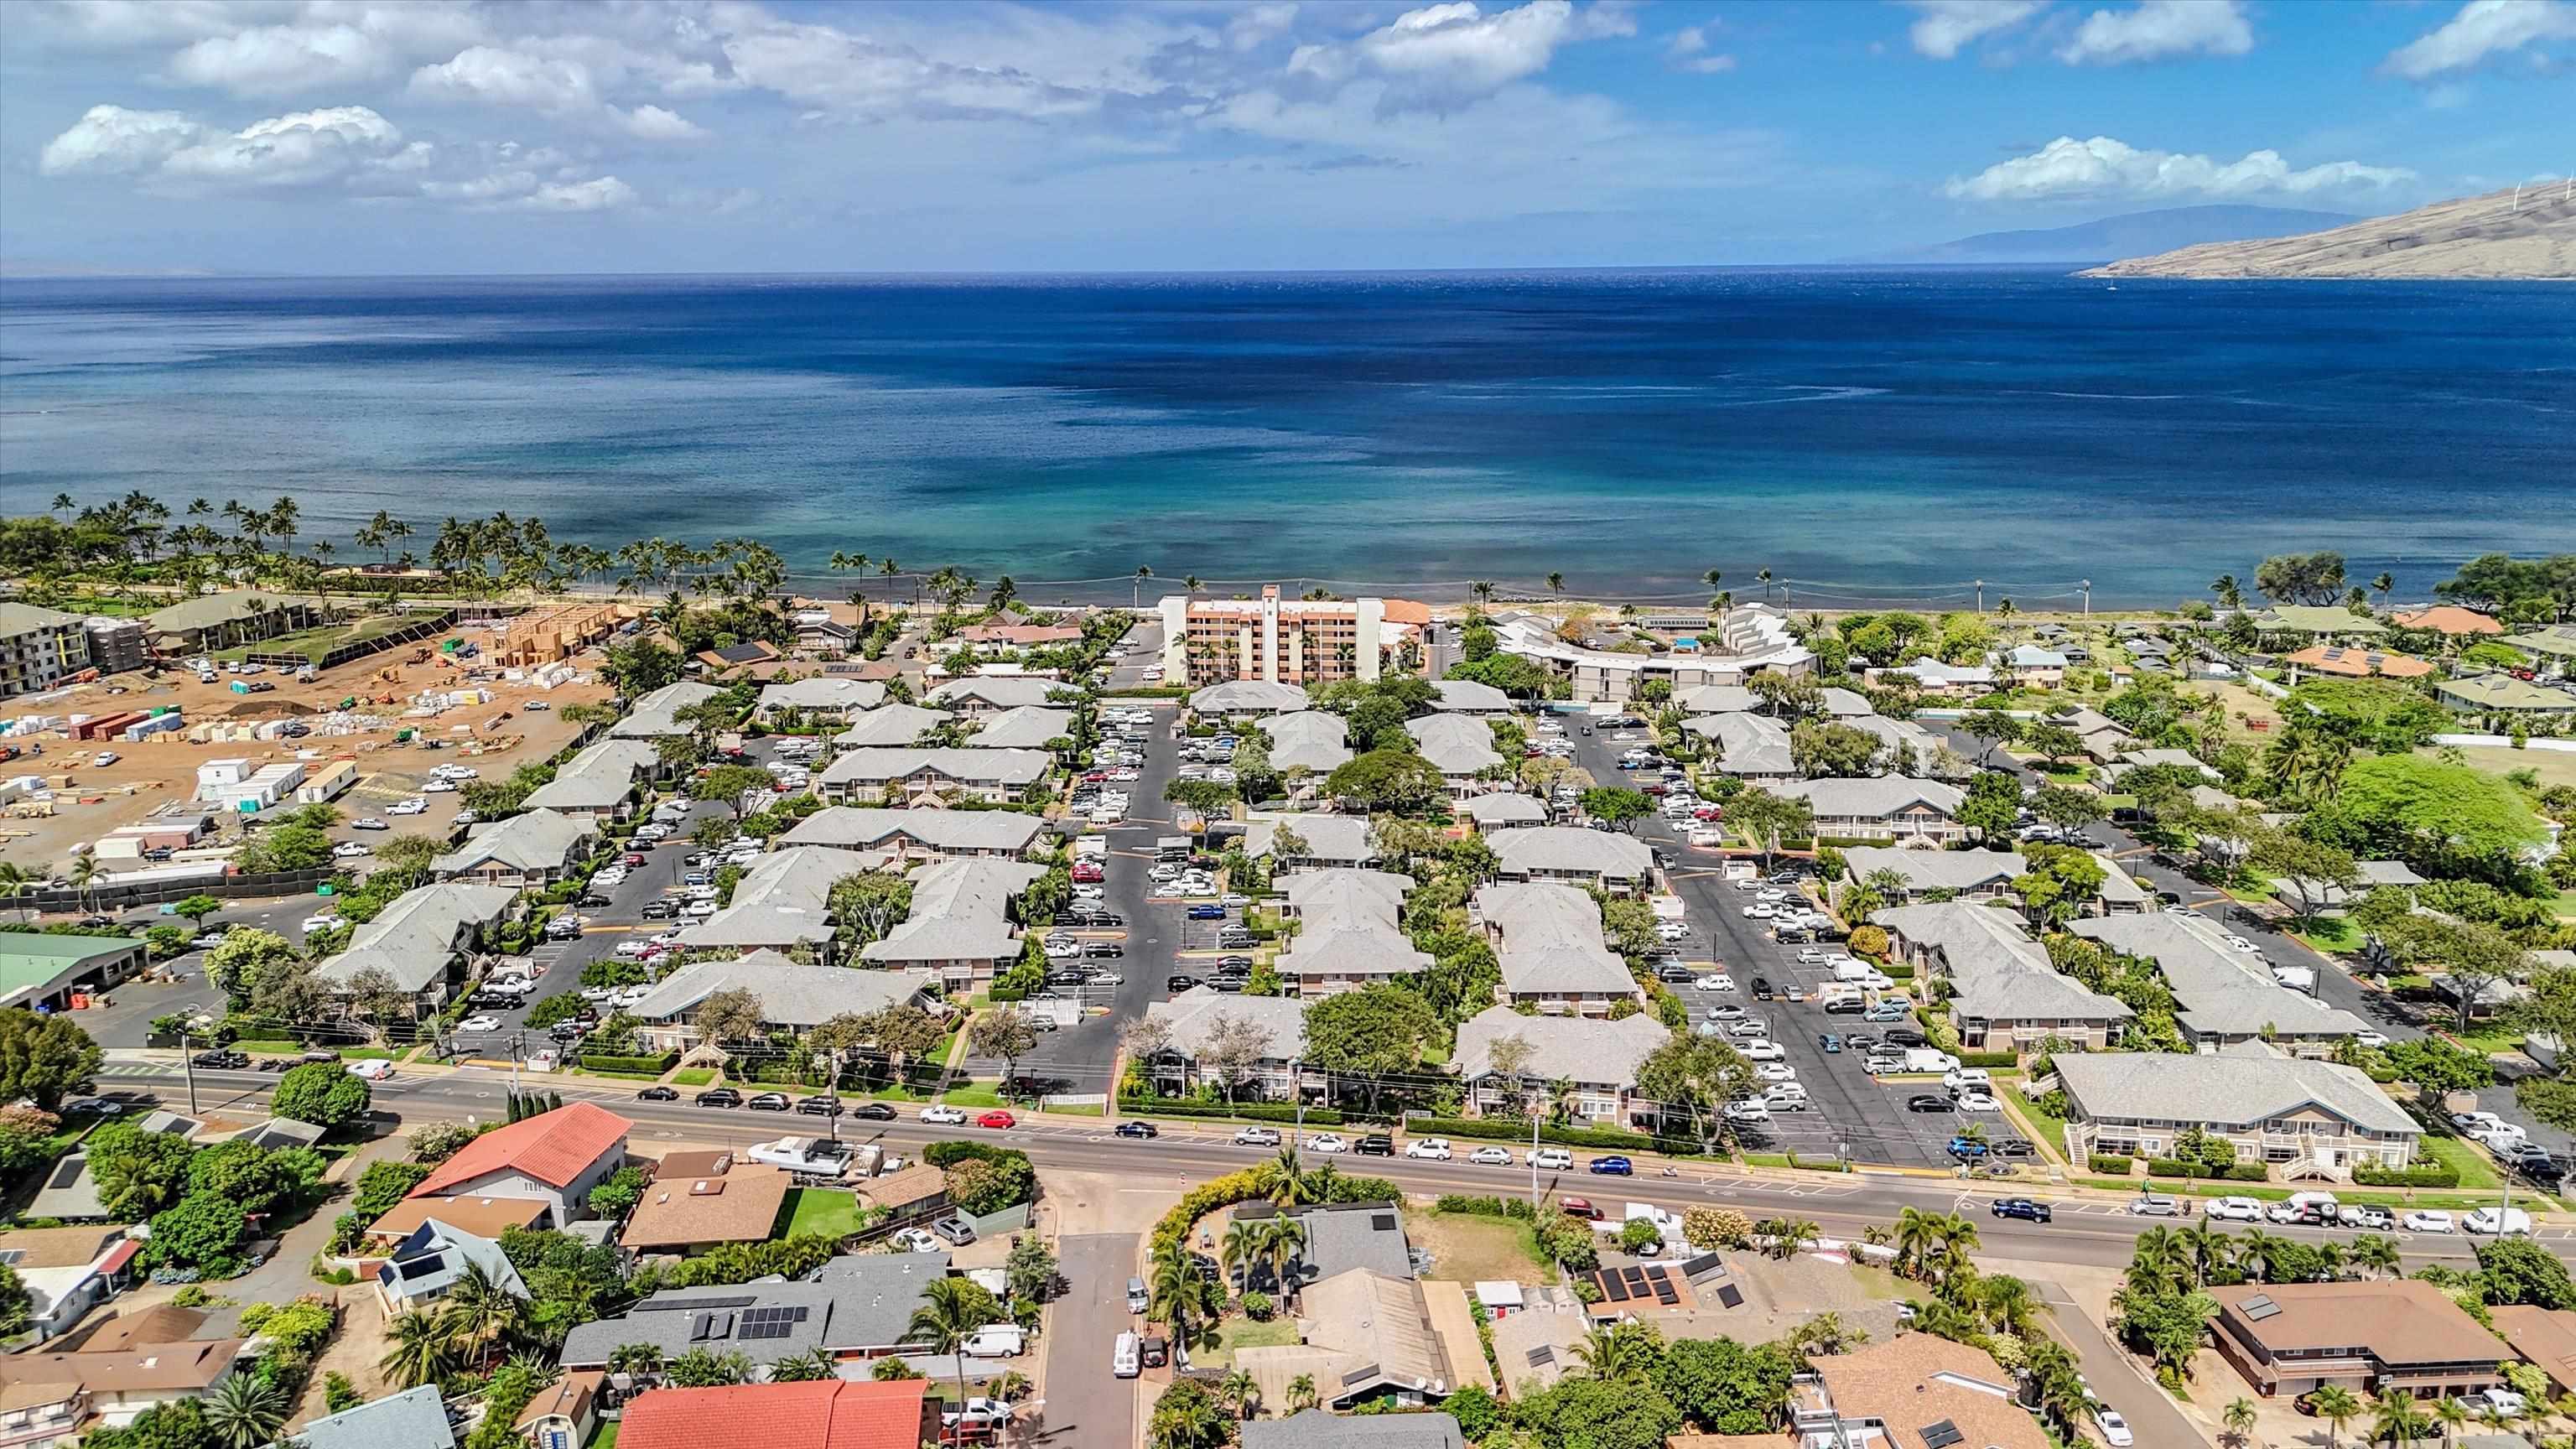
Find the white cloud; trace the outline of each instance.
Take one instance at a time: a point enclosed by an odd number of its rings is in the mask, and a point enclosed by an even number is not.
[[[170,154],[158,173],[165,180],[219,187],[296,187],[338,181],[371,164],[394,161],[409,167],[417,164],[417,154],[405,149],[399,130],[377,112],[362,106],[344,106],[289,114],[255,123],[231,135],[210,136]]]
[[[1675,68],[1699,74],[1716,74],[1733,71],[1738,61],[1731,53],[1710,53],[1707,31],[1717,28],[1715,22],[1709,25],[1687,27],[1675,33],[1667,44],[1667,59]]]
[[[201,137],[203,129],[180,113],[169,111],[139,111],[113,105],[91,106],[80,121],[47,144],[40,158],[40,170],[47,175],[94,172],[109,174],[134,174],[153,170],[174,153]]]
[[[621,208],[633,204],[637,198],[634,188],[612,175],[578,182],[562,182],[542,184],[515,204],[522,209],[559,212],[596,212]]]
[[[171,76],[187,84],[215,88],[246,96],[291,95],[317,86],[340,84],[374,77],[392,65],[393,56],[379,40],[350,25],[263,26],[198,40],[176,54],[168,64]]]
[[[2231,56],[2249,53],[2255,41],[2240,0],[2146,0],[2126,11],[2097,10],[2087,17],[2070,42],[2057,50],[2059,58],[2069,64],[2117,64],[2197,53]]]
[[[2046,0],[1905,0],[1906,5],[1920,13],[1908,30],[1913,49],[1923,56],[1944,60],[1954,58],[1965,46],[1986,35],[2016,25],[2042,8]]]
[[[1077,88],[1058,85],[1019,70],[953,64],[930,59],[911,48],[845,32],[831,26],[771,21],[725,36],[724,49],[735,75],[747,83],[811,105],[868,117],[913,113],[1041,118],[1085,114],[1098,110],[1100,96]]]
[[[611,110],[626,131],[641,140],[672,141],[704,139],[708,134],[705,129],[674,112],[658,106],[647,104],[622,113]]]
[[[1536,0],[1508,9],[1486,12],[1473,0],[1451,0],[1411,11],[1345,45],[1311,44],[1298,47],[1287,64],[1290,74],[1335,87],[1369,75],[1390,83],[1381,93],[1383,110],[1453,107],[1494,93],[1545,70],[1561,46],[1583,39],[1635,33],[1635,22],[1625,6],[1597,3],[1580,11],[1568,0]]]
[[[1968,179],[1953,179],[1943,187],[1948,196],[1990,201],[2034,200],[2066,196],[2220,197],[2384,188],[2414,179],[2413,171],[2340,161],[2293,171],[2275,150],[2257,150],[2234,162],[2221,163],[2208,156],[2136,148],[2113,138],[2099,136],[2083,141],[2061,136],[2034,153],[1996,164]]]
[[[2383,69],[2414,80],[2476,66],[2490,56],[2518,51],[2538,41],[2576,38],[2576,5],[2562,0],[2469,0],[2449,21],[2391,54]]]
[[[585,109],[599,102],[589,69],[578,62],[544,57],[519,50],[474,45],[444,63],[422,66],[412,74],[408,88],[416,96],[454,101],[469,101],[550,111]]]

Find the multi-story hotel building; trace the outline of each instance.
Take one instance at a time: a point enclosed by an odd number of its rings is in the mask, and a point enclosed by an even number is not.
[[[1284,600],[1274,585],[1265,587],[1258,599],[1214,599],[1167,595],[1158,605],[1164,632],[1163,666],[1167,680],[1200,686],[1237,679],[1305,685],[1348,679],[1377,680],[1387,657],[1429,619],[1426,607],[1409,601],[1366,598],[1351,600]]]
[[[89,666],[89,642],[82,618],[50,609],[12,602],[0,604],[0,698],[48,689]]]

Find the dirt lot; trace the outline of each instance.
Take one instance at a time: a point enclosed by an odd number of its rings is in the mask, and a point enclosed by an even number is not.
[[[2459,751],[2469,764],[2481,771],[2501,776],[2523,769],[2535,770],[2543,786],[2561,785],[2576,786],[2576,751],[2498,748],[2464,748]],[[2440,756],[2444,751],[2430,748],[2418,752],[2430,756]]]
[[[0,770],[58,776],[70,765],[70,790],[58,789],[53,817],[0,820],[0,855],[17,863],[61,866],[75,847],[121,825],[138,823],[160,804],[190,796],[199,764],[216,759],[247,758],[257,765],[301,758],[313,763],[347,757],[360,763],[361,783],[336,803],[350,816],[382,813],[382,806],[411,793],[436,763],[467,762],[491,779],[556,752],[578,732],[556,712],[569,703],[602,701],[609,691],[588,673],[598,658],[594,650],[571,661],[584,678],[549,691],[524,681],[480,677],[437,663],[407,663],[413,651],[405,647],[325,671],[309,684],[272,670],[254,678],[276,685],[270,692],[237,696],[223,683],[208,685],[186,670],[116,676],[51,697],[40,709],[49,714],[100,713],[177,704],[191,723],[327,715],[345,698],[360,698],[356,711],[379,714],[387,723],[380,729],[347,735],[314,734],[299,740],[186,743],[175,735],[100,746],[54,734],[29,737],[45,754],[23,756]],[[403,718],[416,694],[470,685],[493,689],[495,703],[418,720]],[[445,835],[454,812],[434,797],[428,814],[390,818],[398,833]],[[434,752],[391,742],[403,726],[418,727],[451,747]],[[122,758],[103,769],[91,764],[100,748],[111,748]],[[542,699],[549,708],[530,714],[525,705]]]
[[[1433,1256],[1429,1278],[1473,1283],[1480,1280],[1527,1281],[1543,1266],[1532,1250],[1533,1234],[1527,1225],[1514,1220],[1425,1211],[1408,1207],[1404,1215],[1407,1235],[1415,1246],[1428,1250]]]

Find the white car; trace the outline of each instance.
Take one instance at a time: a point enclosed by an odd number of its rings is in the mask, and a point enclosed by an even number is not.
[[[1529,1164],[1537,1168],[1553,1170],[1566,1170],[1572,1168],[1573,1160],[1570,1150],[1560,1147],[1539,1147],[1531,1150],[1528,1154]]]
[[[1228,893],[1219,898],[1219,905],[1228,908],[1248,908],[1252,901],[1248,896],[1238,893]]]
[[[922,1109],[917,1120],[929,1125],[962,1125],[968,1118],[962,1109],[952,1106],[935,1104]]]
[[[2261,947],[2256,943],[2241,937],[2229,936],[2228,941],[2229,948],[2243,954],[2261,955]]]
[[[1794,1081],[1798,1075],[1796,1069],[1784,1062],[1766,1062],[1756,1066],[1755,1075],[1758,1080],[1769,1082],[1785,1082]]]
[[[420,787],[420,793],[427,795],[452,795],[456,793],[456,782],[452,780],[434,780]]]
[[[491,1032],[500,1030],[502,1025],[500,1018],[485,1015],[466,1018],[457,1024],[456,1030],[460,1032]]]
[[[1756,1040],[1738,1044],[1736,1048],[1738,1054],[1756,1063],[1781,1061],[1785,1059],[1785,1050],[1776,1043],[1766,1040]]]
[[[1338,1135],[1330,1133],[1309,1134],[1303,1139],[1302,1146],[1306,1150],[1322,1154],[1340,1154],[1348,1151],[1348,1142]]]
[[[1258,1127],[1247,1127],[1238,1131],[1232,1140],[1235,1145],[1271,1148],[1281,1146],[1281,1134],[1273,1129]]]
[[[1960,1094],[1955,1100],[1959,1110],[1967,1112],[1995,1112],[2000,1110],[2000,1104],[1996,1098],[1984,1092],[1971,1090]]]
[[[1700,976],[1693,981],[1694,988],[1705,991],[1724,993],[1732,992],[1737,989],[1732,976],[1721,973],[1714,973]]]
[[[2390,1039],[2383,1033],[2375,1029],[2365,1029],[2353,1034],[2353,1040],[2362,1045],[2375,1048],[2389,1046]]]
[[[1818,948],[1804,948],[1796,953],[1795,960],[1801,964],[1825,964],[1828,960],[1828,953]]]
[[[1486,1146],[1477,1149],[1470,1153],[1468,1159],[1471,1163],[1479,1165],[1496,1165],[1509,1166],[1512,1161],[1512,1153],[1507,1149],[1496,1146]]]
[[[2115,1410],[2105,1405],[2096,1404],[2094,1411],[2097,1425],[2107,1445],[2114,1449],[2132,1449],[2135,1439],[2124,1418]]]
[[[2254,1223],[2263,1221],[2263,1205],[2249,1197],[2222,1197],[2211,1199],[2208,1207],[2202,1210],[2222,1223]]]
[[[361,842],[350,841],[340,843],[334,846],[331,852],[332,858],[349,859],[364,857],[370,854],[370,848]]]
[[[931,1252],[941,1250],[945,1245],[925,1230],[918,1228],[908,1228],[900,1231],[892,1237],[893,1246],[904,1252]]]
[[[2455,1224],[2451,1214],[2445,1211],[2419,1209],[2408,1213],[2401,1219],[2401,1227],[2411,1231],[2440,1234],[2448,1234],[2455,1231]]]
[[[1741,1099],[1725,1103],[1724,1114],[1729,1120],[1744,1122],[1764,1122],[1769,1120],[1771,1113],[1769,1105],[1761,1099]]]
[[[1751,919],[1769,919],[1775,915],[1774,907],[1768,904],[1754,903],[1742,908],[1741,916]]]
[[[1405,1155],[1409,1158],[1437,1160],[1451,1160],[1453,1153],[1450,1143],[1444,1138],[1433,1137],[1411,1141],[1407,1147]],[[1504,1161],[1508,1161],[1508,1152],[1503,1152]],[[1490,1149],[1499,1152],[1503,1149]]]
[[[1730,1022],[1726,1031],[1733,1036],[1747,1038],[1768,1037],[1770,1031],[1766,1022],[1749,1019]]]
[[[340,923],[340,919],[335,913],[323,912],[305,918],[301,924],[301,929],[306,932],[335,927]]]

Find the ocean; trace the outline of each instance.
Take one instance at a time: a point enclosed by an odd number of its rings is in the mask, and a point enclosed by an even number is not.
[[[2539,284],[2094,282],[2034,271],[1731,270],[965,278],[490,278],[0,282],[0,498],[11,513],[144,491],[167,501],[298,498],[308,543],[388,509],[430,534],[445,515],[541,515],[559,541],[757,535],[813,579],[835,549],[1018,580],[1028,598],[1130,598],[1138,566],[1231,593],[1263,581],[1457,598],[1474,579],[1525,592],[1560,572],[1569,595],[1696,600],[1712,567],[1731,591],[1821,607],[2013,598],[2024,611],[2077,604],[2172,604],[2276,551],[2341,549],[2356,580],[2387,570],[2416,598],[2474,553],[2576,550],[2576,289]]]

